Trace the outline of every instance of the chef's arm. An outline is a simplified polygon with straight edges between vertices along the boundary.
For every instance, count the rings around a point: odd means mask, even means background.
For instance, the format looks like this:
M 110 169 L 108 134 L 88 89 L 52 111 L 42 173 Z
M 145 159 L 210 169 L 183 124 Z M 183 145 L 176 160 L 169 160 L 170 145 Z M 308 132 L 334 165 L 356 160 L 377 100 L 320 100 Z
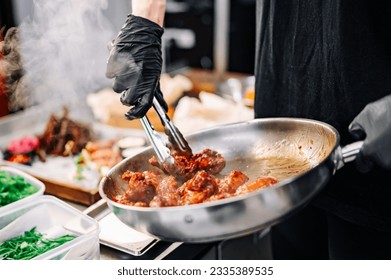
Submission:
M 127 119 L 131 120 L 144 117 L 151 106 L 155 97 L 163 108 L 167 111 L 168 107 L 163 97 L 160 87 L 160 77 L 162 69 L 162 57 L 161 40 L 164 30 L 162 26 L 165 12 L 165 0 L 132 0 L 132 13 L 128 16 L 126 21 L 115 40 L 107 63 L 106 76 L 109 78 L 114 78 L 113 86 L 113 90 L 121 94 L 120 101 L 125 105 L 130 107 L 129 111 L 124 115 Z
M 133 15 L 142 17 L 150 20 L 160 25 L 161 26 L 163 26 L 164 16 L 165 14 L 166 0 L 132 0 L 132 13 Z

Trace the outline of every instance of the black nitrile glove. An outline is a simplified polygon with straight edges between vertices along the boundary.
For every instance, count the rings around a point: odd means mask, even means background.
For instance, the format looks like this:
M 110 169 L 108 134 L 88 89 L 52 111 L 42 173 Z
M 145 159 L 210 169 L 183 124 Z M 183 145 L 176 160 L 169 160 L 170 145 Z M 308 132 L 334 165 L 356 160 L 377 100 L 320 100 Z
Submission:
M 350 133 L 357 139 L 361 139 L 365 138 L 363 145 L 356 159 L 358 169 L 362 172 L 367 172 L 371 169 L 373 164 L 376 164 L 384 168 L 391 168 L 391 94 L 375 102 L 368 104 L 355 118 L 350 125 L 349 128 Z
M 162 68 L 161 38 L 164 30 L 157 24 L 145 18 L 129 15 L 124 25 L 116 38 L 107 63 L 106 76 L 109 78 L 115 78 L 113 88 L 115 92 L 122 93 L 120 99 L 123 104 L 129 106 L 134 106 L 124 115 L 130 120 L 143 117 L 152 106 L 153 98 L 156 97 L 159 102 L 167 112 L 168 108 L 161 91 L 159 82 Z

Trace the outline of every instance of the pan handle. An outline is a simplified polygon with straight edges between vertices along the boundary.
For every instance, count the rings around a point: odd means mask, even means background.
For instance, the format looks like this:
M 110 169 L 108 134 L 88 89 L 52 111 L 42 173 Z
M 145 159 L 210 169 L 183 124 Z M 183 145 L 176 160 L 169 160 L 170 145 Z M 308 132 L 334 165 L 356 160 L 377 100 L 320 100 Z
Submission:
M 345 165 L 346 163 L 354 161 L 361 148 L 363 144 L 363 141 L 356 141 L 341 148 L 341 159 L 338 164 L 337 169 L 339 169 Z

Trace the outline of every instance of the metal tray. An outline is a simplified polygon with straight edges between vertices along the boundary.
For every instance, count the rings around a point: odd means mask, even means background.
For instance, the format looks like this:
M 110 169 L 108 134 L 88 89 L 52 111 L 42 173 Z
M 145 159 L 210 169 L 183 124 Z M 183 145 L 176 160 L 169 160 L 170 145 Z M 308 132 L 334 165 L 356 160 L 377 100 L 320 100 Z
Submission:
M 121 222 L 109 209 L 104 199 L 100 200 L 83 211 L 84 213 L 98 221 L 101 230 L 99 236 L 100 243 L 104 245 L 121 251 L 136 256 L 141 256 L 156 244 L 159 240 L 147 235 L 132 229 Z
M 31 166 L 5 161 L 0 150 L 0 165 L 10 166 L 21 170 L 35 177 L 43 182 L 46 187 L 45 193 L 49 194 L 88 206 L 99 200 L 98 184 L 100 179 L 100 174 L 95 171 L 89 172 L 85 179 L 81 180 L 76 179 L 71 175 L 76 172 L 75 157 L 48 157 L 45 163 L 36 160 Z M 33 107 L 24 111 L 0 118 L 0 149 L 5 149 L 11 140 L 30 135 L 41 135 L 44 131 L 51 114 L 62 115 L 62 106 L 40 106 L 38 107 Z M 93 116 L 86 114 L 87 110 L 79 110 L 81 108 L 69 107 L 69 117 L 84 124 L 88 124 L 98 139 L 118 139 L 122 137 L 130 136 L 145 137 L 144 131 L 137 129 L 128 129 L 115 127 L 103 124 L 96 121 Z

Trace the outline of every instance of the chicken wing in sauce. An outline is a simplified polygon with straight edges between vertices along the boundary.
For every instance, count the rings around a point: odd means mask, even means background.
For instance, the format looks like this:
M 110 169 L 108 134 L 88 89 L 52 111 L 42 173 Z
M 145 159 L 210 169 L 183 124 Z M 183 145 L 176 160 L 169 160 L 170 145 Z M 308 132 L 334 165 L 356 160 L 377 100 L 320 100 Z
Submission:
M 194 154 L 190 157 L 179 155 L 174 153 L 173 155 L 175 162 L 175 166 L 177 167 L 176 174 L 170 174 L 181 179 L 191 179 L 198 171 L 203 170 L 210 174 L 216 174 L 220 172 L 225 166 L 226 162 L 222 155 L 210 149 L 206 149 L 201 152 Z M 159 168 L 163 171 L 166 169 L 162 168 L 154 155 L 149 161 L 150 164 Z
M 222 155 L 210 149 L 205 149 L 200 153 L 187 157 L 174 154 L 175 163 L 178 168 L 177 174 L 171 175 L 164 174 L 164 169 L 160 166 L 155 157 L 152 157 L 148 162 L 153 166 L 157 167 L 161 170 L 150 170 L 142 172 L 135 172 L 127 171 L 122 175 L 122 179 L 128 182 L 129 188 L 123 195 L 116 195 L 115 201 L 128 205 L 150 207 L 178 206 L 202 203 L 208 201 L 213 201 L 231 197 L 247 193 L 277 183 L 277 180 L 271 177 L 262 177 L 255 180 L 249 180 L 247 175 L 237 170 L 232 170 L 228 175 L 221 178 L 217 177 L 219 172 L 225 167 L 226 162 Z
M 187 181 L 178 188 L 178 192 L 180 196 L 180 204 L 185 205 L 201 203 L 203 202 L 218 191 L 218 185 L 214 175 L 209 175 L 206 171 L 202 170 L 196 173 L 195 176 Z
M 218 189 L 218 191 L 207 200 L 212 201 L 230 197 L 234 196 L 235 193 L 238 188 L 242 185 L 246 183 L 249 179 L 245 174 L 239 171 L 235 170 L 232 170 L 228 175 L 221 179 L 217 179 Z
M 152 200 L 149 205 L 151 207 L 176 206 L 179 205 L 180 199 L 179 193 L 177 192 L 178 186 L 178 184 L 174 176 L 169 176 L 164 178 L 163 178 L 159 183 L 156 188 L 156 195 Z
M 150 171 L 139 172 L 135 172 L 127 171 L 122 175 L 122 179 L 128 181 L 129 189 L 122 195 L 117 195 L 114 199 L 116 202 L 128 205 L 141 206 L 149 206 L 150 202 L 152 201 L 156 194 L 156 189 L 161 181 L 162 180 L 161 176 L 159 172 L 155 170 L 148 170 Z
M 261 188 L 264 188 L 277 183 L 277 181 L 275 178 L 271 177 L 261 177 L 253 181 L 251 181 L 238 187 L 236 191 L 235 190 L 235 195 L 239 195 L 244 194 L 249 192 L 254 191 Z

